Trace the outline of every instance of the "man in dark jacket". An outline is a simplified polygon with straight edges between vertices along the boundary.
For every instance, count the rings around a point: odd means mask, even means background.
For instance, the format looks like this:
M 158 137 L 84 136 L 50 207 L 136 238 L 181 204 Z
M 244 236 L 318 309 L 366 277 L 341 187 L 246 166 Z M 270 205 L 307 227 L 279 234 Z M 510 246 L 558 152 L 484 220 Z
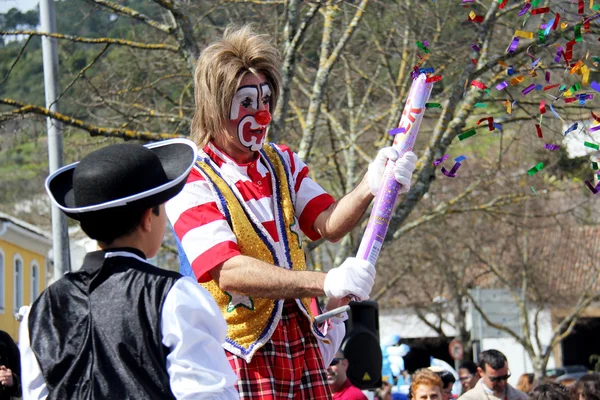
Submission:
M 21 397 L 21 389 L 20 378 L 21 372 L 19 351 L 17 346 L 9 334 L 0 330 L 0 400 L 7 400 L 13 397 Z

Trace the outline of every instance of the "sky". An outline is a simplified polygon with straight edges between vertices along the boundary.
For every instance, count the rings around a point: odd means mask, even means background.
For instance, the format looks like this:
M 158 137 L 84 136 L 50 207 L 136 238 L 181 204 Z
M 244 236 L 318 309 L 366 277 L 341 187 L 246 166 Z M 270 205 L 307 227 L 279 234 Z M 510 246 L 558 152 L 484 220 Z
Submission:
M 0 13 L 5 13 L 12 8 L 17 8 L 23 11 L 27 11 L 35 8 L 38 4 L 40 0 L 0 0 Z

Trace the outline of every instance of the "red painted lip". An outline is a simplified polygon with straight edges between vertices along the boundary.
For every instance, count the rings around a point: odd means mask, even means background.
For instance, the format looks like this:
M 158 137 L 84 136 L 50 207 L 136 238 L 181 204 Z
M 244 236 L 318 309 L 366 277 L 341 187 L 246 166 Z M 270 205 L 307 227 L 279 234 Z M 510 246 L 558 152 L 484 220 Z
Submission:
M 261 140 L 263 135 L 264 136 L 266 132 L 266 128 L 252 129 L 250 129 L 251 123 L 252 122 L 247 122 L 243 125 L 242 130 L 242 134 L 243 138 L 246 143 L 250 143 L 252 139 L 252 137 L 256 137 L 257 138 L 256 143 L 260 143 L 260 138 Z

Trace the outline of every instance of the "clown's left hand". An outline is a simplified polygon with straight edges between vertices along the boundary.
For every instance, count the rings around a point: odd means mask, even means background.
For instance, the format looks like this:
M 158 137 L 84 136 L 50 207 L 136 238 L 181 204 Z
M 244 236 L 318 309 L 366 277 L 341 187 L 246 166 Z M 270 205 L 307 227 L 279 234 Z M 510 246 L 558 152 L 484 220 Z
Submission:
M 398 158 L 398 154 L 393 147 L 385 147 L 380 150 L 375 158 L 369 165 L 367 175 L 369 185 L 371 193 L 375 196 L 381 185 L 386 164 L 388 160 L 395 162 L 393 169 L 395 180 L 402 185 L 398 193 L 405 193 L 410 191 L 412 174 L 416 166 L 417 156 L 412 152 L 405 153 L 402 157 Z

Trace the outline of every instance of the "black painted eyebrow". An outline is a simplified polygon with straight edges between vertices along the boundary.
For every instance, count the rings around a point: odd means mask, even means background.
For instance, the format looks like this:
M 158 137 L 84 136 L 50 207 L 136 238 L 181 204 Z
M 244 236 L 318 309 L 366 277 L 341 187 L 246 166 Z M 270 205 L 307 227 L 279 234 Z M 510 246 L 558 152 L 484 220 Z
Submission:
M 236 93 L 245 88 L 252 88 L 256 89 L 257 97 L 255 100 L 256 100 L 256 102 L 257 106 L 261 99 L 260 98 L 260 92 L 261 92 L 260 88 L 256 85 L 246 85 L 239 87 L 236 92 Z

